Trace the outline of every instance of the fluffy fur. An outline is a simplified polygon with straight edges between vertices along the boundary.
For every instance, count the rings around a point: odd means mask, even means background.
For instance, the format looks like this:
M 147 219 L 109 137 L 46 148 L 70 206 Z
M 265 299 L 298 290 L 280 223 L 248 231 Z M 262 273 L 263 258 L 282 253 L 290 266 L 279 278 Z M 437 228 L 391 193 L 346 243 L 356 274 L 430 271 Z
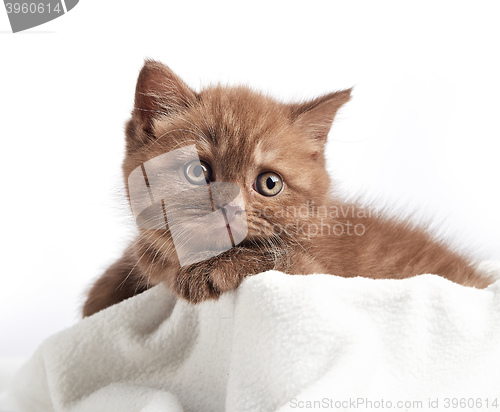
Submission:
M 343 203 L 331 197 L 330 179 L 325 168 L 324 148 L 331 125 L 339 108 L 350 99 L 350 90 L 334 92 L 304 103 L 285 104 L 243 87 L 211 87 L 197 93 L 191 89 L 165 65 L 154 61 L 146 61 L 137 81 L 134 110 L 126 128 L 126 156 L 123 163 L 125 182 L 132 171 L 148 160 L 182 146 L 195 144 L 200 157 L 212 166 L 214 181 L 235 183 L 240 187 L 248 222 L 248 235 L 242 243 L 220 255 L 181 268 L 168 230 L 140 229 L 139 235 L 120 260 L 110 267 L 92 286 L 83 310 L 85 317 L 161 282 L 165 283 L 181 297 L 195 303 L 208 299 L 217 299 L 223 292 L 235 289 L 245 277 L 271 269 L 276 269 L 291 274 L 327 273 L 346 277 L 361 276 L 376 278 L 404 278 L 425 273 L 435 273 L 466 286 L 484 287 L 491 282 L 477 273 L 466 259 L 435 240 L 423 230 L 397 220 L 378 217 L 359 205 Z M 266 171 L 277 172 L 283 178 L 283 189 L 277 196 L 266 197 L 256 191 L 254 182 L 258 175 Z

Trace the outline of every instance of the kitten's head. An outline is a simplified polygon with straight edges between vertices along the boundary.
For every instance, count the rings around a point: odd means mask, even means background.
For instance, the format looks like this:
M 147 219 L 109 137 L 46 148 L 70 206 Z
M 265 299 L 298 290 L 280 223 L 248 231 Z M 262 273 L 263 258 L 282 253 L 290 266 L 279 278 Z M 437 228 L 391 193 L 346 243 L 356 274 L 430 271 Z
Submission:
M 140 213 L 143 208 L 135 198 L 141 196 L 157 206 L 141 217 L 143 222 L 155 222 L 158 226 L 143 224 L 144 239 L 149 239 L 148 246 L 161 254 L 172 252 L 170 227 L 180 224 L 181 232 L 201 213 L 222 209 L 225 222 L 233 231 L 232 244 L 267 243 L 275 236 L 278 226 L 282 232 L 278 235 L 282 241 L 287 239 L 287 232 L 283 230 L 289 222 L 289 214 L 282 212 L 305 205 L 323 205 L 329 194 L 329 177 L 325 169 L 324 148 L 331 125 L 337 111 L 350 97 L 350 90 L 331 93 L 307 102 L 295 104 L 284 104 L 244 87 L 210 87 L 198 93 L 190 88 L 166 66 L 154 61 L 146 61 L 137 81 L 134 110 L 126 129 L 127 149 L 123 169 L 131 203 Z M 198 244 L 208 237 L 216 250 L 224 243 L 217 228 L 208 224 L 197 228 L 199 236 L 188 235 L 180 244 Z M 137 176 L 156 175 L 156 184 L 163 187 L 162 204 L 151 190 L 151 181 L 141 191 L 131 187 L 133 173 Z M 296 234 L 290 237 L 299 242 Z M 236 227 L 231 226 L 232 219 Z

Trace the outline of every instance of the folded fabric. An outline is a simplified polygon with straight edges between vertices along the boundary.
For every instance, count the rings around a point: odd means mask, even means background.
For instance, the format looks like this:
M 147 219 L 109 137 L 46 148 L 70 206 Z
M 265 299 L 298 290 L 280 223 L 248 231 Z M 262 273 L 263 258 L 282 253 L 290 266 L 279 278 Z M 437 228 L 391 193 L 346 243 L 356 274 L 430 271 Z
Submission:
M 46 340 L 17 374 L 8 392 L 12 411 L 129 412 L 282 411 L 306 409 L 399 409 L 440 410 L 459 402 L 472 410 L 500 409 L 500 281 L 483 290 L 460 286 L 435 275 L 423 275 L 403 280 L 374 280 L 363 278 L 344 278 L 328 275 L 292 276 L 277 272 L 268 272 L 247 278 L 236 291 L 224 294 L 219 300 L 193 305 L 177 299 L 161 285 L 94 315 Z M 498 267 L 489 269 L 491 274 L 500 274 Z

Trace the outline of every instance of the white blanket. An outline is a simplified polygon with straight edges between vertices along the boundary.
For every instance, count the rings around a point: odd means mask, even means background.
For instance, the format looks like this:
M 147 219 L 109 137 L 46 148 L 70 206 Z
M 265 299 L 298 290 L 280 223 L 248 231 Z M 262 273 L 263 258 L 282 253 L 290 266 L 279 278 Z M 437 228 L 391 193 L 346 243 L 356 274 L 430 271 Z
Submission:
M 360 409 L 427 410 L 444 410 L 455 403 L 476 410 L 498 410 L 500 406 L 500 280 L 485 290 L 463 287 L 431 274 L 403 280 L 348 279 L 327 275 L 289 276 L 275 271 L 247 278 L 237 291 L 225 294 L 219 301 L 192 305 L 176 299 L 161 285 L 86 319 L 46 340 L 18 373 L 10 389 L 10 410 L 14 411 L 127 412 L 283 411 L 319 409 L 342 410 Z

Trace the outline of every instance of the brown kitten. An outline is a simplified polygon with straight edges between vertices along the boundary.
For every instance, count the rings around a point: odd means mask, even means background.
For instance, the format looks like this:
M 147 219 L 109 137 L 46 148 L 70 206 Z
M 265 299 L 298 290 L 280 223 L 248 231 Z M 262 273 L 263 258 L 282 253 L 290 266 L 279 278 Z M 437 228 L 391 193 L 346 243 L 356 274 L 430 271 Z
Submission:
M 144 189 L 142 199 L 138 199 L 131 178 L 143 174 L 153 203 L 150 181 L 163 174 L 166 195 L 141 219 L 154 225 L 140 227 L 140 234 L 120 259 L 107 270 L 91 287 L 82 315 L 87 316 L 163 282 L 180 296 L 194 303 L 219 297 L 221 293 L 235 289 L 246 276 L 273 269 L 292 274 L 327 273 L 345 277 L 362 276 L 374 278 L 404 278 L 425 273 L 438 274 L 463 285 L 485 287 L 491 282 L 476 272 L 467 260 L 434 239 L 423 230 L 397 220 L 377 217 L 359 205 L 342 203 L 330 196 L 330 180 L 325 168 L 324 146 L 337 110 L 350 99 L 350 90 L 335 92 L 301 104 L 284 104 L 243 87 L 210 87 L 196 94 L 167 67 L 155 61 L 146 61 L 137 81 L 134 110 L 126 128 L 126 156 L 122 166 L 131 206 L 149 197 Z M 145 165 L 151 165 L 163 155 L 189 146 L 195 149 L 200 160 L 183 168 L 187 184 L 172 162 L 166 169 L 146 173 Z M 186 245 L 220 244 L 225 229 L 232 230 L 231 247 L 212 253 L 209 245 L 202 253 L 205 258 L 186 264 L 182 257 Z M 226 224 L 220 229 L 206 225 L 189 232 L 200 213 L 221 212 Z M 234 194 L 229 196 L 218 182 L 229 182 L 239 189 L 239 203 L 228 206 Z M 236 242 L 233 223 L 243 222 L 248 232 L 242 242 Z M 203 206 L 201 191 L 208 186 L 211 201 Z M 183 187 L 200 178 L 202 185 L 185 191 Z M 181 241 L 175 242 L 174 230 L 178 230 Z

